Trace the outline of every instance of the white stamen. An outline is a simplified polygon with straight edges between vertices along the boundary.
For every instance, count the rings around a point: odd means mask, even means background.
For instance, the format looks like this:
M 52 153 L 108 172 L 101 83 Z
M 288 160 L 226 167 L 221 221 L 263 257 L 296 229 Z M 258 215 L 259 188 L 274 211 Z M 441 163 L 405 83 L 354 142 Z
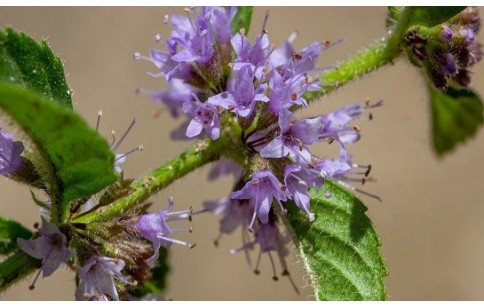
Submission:
M 96 132 L 98 132 L 100 124 L 100 122 L 102 115 L 102 110 L 99 110 L 97 119 L 96 128 Z
M 129 126 L 120 139 L 112 149 L 112 150 L 116 151 L 121 144 L 129 133 L 132 128 L 135 124 L 136 122 L 136 118 L 133 118 L 133 119 Z

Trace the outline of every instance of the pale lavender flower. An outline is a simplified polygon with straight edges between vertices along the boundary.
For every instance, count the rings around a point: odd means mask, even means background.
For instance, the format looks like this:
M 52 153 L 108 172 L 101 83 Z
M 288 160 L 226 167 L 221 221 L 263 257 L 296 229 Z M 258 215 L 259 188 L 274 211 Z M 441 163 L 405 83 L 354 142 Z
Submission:
M 232 31 L 231 24 L 234 17 L 237 11 L 237 7 L 203 7 L 202 10 L 205 16 L 209 13 L 208 17 L 212 26 L 212 28 L 216 36 L 218 42 L 222 44 L 226 44 L 230 42 Z
M 274 51 L 269 58 L 271 65 L 278 70 L 285 79 L 288 79 L 296 75 L 310 72 L 316 69 L 316 67 L 321 50 L 322 42 L 313 42 L 307 47 L 298 52 L 293 47 L 290 40 L 288 40 Z
M 321 187 L 324 182 L 324 178 L 315 174 L 315 173 L 310 171 L 305 167 L 301 165 L 290 164 L 285 167 L 284 172 L 284 181 L 291 198 L 301 210 L 307 213 L 309 218 L 310 222 L 314 221 L 314 214 L 310 210 L 310 198 L 308 189 L 311 187 Z
M 216 241 L 216 243 L 222 234 L 231 234 L 236 229 L 240 226 L 247 227 L 250 222 L 251 214 L 253 211 L 253 204 L 252 200 L 244 200 L 223 198 L 218 200 L 204 202 L 203 206 L 206 210 L 211 212 L 217 215 L 221 215 L 223 216 L 220 223 L 220 229 L 219 227 L 220 234 Z
M 61 232 L 57 226 L 47 221 L 41 216 L 42 225 L 39 230 L 40 236 L 32 240 L 27 240 L 19 238 L 17 239 L 17 243 L 22 250 L 31 256 L 37 259 L 42 259 L 42 265 L 41 269 L 44 277 L 50 276 L 62 263 L 66 263 L 67 261 L 73 254 L 66 246 L 67 242 L 66 236 Z
M 20 141 L 13 141 L 12 136 L 10 133 L 2 131 L 0 127 L 0 175 L 8 175 L 17 171 L 22 167 L 22 159 L 21 154 L 24 149 L 23 143 Z
M 262 253 L 264 253 L 268 255 L 271 264 L 273 277 L 274 282 L 278 280 L 275 263 L 271 252 L 275 252 L 280 262 L 282 269 L 281 275 L 288 277 L 291 284 L 296 292 L 299 293 L 298 289 L 291 277 L 288 268 L 285 258 L 288 256 L 289 252 L 288 248 L 286 247 L 290 240 L 288 236 L 283 236 L 280 232 L 275 222 L 271 222 L 264 224 L 259 224 L 255 230 L 256 236 L 254 240 L 246 243 L 240 248 L 231 250 L 232 255 L 241 251 L 247 252 L 255 247 L 253 246 L 259 245 L 260 249 L 256 265 L 253 271 L 258 275 L 260 272 L 259 267 Z
M 103 256 L 92 256 L 84 263 L 83 267 L 78 269 L 77 274 L 79 275 L 80 281 L 79 285 L 76 290 L 76 300 L 108 300 L 109 298 L 113 300 L 119 300 L 119 298 L 114 279 L 121 281 L 123 283 L 129 283 L 129 277 L 121 273 L 125 265 L 124 261 L 120 259 L 115 259 Z
M 464 28 L 464 29 L 459 30 L 459 34 L 465 38 L 465 41 L 467 45 L 471 45 L 474 41 L 475 37 L 475 34 L 473 30 Z
M 337 159 L 322 159 L 312 163 L 313 172 L 319 172 L 320 176 L 330 178 L 347 188 L 373 198 L 381 202 L 381 198 L 376 195 L 352 186 L 352 182 L 357 182 L 363 184 L 368 181 L 372 181 L 372 179 L 368 177 L 371 171 L 372 167 L 371 165 L 366 165 L 354 164 L 350 155 L 344 147 L 340 147 L 340 157 Z
M 294 105 L 305 107 L 307 107 L 307 102 L 303 96 L 304 93 L 308 91 L 309 88 L 315 85 L 319 82 L 319 78 L 313 79 L 306 74 L 301 74 L 295 75 L 288 79 L 285 79 L 278 71 L 274 70 L 270 74 L 269 82 L 268 82 L 270 90 L 268 108 L 273 114 L 278 115 L 283 110 L 287 110 Z
M 181 50 L 171 57 L 171 59 L 177 62 L 189 62 L 196 61 L 202 64 L 208 63 L 212 58 L 215 52 L 213 44 L 213 35 L 210 22 L 206 18 L 206 16 L 200 15 L 196 16 L 195 24 L 192 24 L 192 20 L 188 17 L 175 15 L 171 20 L 177 35 L 172 35 L 169 39 L 177 43 Z
M 174 201 L 171 196 L 168 200 L 168 205 L 166 209 L 155 213 L 143 214 L 132 224 L 132 228 L 141 236 L 153 243 L 154 255 L 148 259 L 148 263 L 153 263 L 158 259 L 160 246 L 166 248 L 170 247 L 172 243 L 180 244 L 191 248 L 196 245 L 167 237 L 172 233 L 176 231 L 180 231 L 183 229 L 171 229 L 168 224 L 169 221 L 190 219 L 192 212 L 191 210 L 180 211 L 176 212 L 171 211 L 174 205 Z M 187 228 L 182 230 L 191 231 L 191 228 Z
M 186 136 L 190 138 L 197 136 L 204 130 L 205 130 L 212 140 L 218 139 L 220 135 L 220 123 L 218 111 L 216 107 L 207 102 L 203 104 L 196 95 L 193 95 L 195 101 L 188 101 L 183 104 L 183 110 L 188 116 L 192 118 L 187 128 L 186 132 Z
M 174 78 L 169 80 L 167 86 L 168 90 L 158 91 L 153 91 L 144 89 L 140 89 L 139 91 L 150 95 L 153 101 L 158 101 L 164 103 L 170 111 L 171 115 L 175 118 L 177 118 L 182 107 L 184 102 L 191 100 L 192 98 L 191 93 L 197 93 L 196 88 L 186 83 L 181 79 Z
M 251 179 L 242 189 L 231 193 L 231 199 L 253 199 L 255 207 L 251 221 L 248 228 L 251 232 L 257 215 L 263 224 L 268 223 L 269 219 L 269 212 L 274 199 L 278 202 L 281 208 L 281 213 L 284 214 L 288 212 L 282 205 L 281 201 L 286 201 L 288 195 L 285 188 L 273 174 L 268 170 L 258 170 L 252 174 Z
M 349 105 L 343 107 L 331 113 L 321 116 L 322 132 L 320 139 L 329 139 L 331 142 L 335 140 L 342 144 L 349 144 L 357 142 L 360 138 L 360 128 L 356 125 L 350 126 L 349 123 L 354 120 L 361 119 L 367 119 L 371 120 L 373 117 L 371 113 L 367 116 L 364 113 L 366 110 L 381 106 L 383 102 L 379 101 L 371 106 L 367 100 L 366 102 Z
M 228 158 L 224 158 L 214 163 L 207 177 L 210 181 L 216 180 L 218 178 L 225 175 L 229 175 L 232 174 L 237 180 L 242 174 L 243 170 L 241 166 L 232 160 Z
M 259 87 L 254 90 L 254 74 L 250 65 L 243 65 L 240 69 L 237 74 L 234 90 L 221 93 L 208 99 L 208 103 L 213 105 L 220 106 L 235 113 L 241 117 L 247 117 L 251 115 L 258 101 L 264 102 L 268 102 L 269 98 L 264 93 L 264 87 Z
M 232 37 L 231 42 L 233 48 L 236 54 L 236 58 L 233 64 L 233 69 L 236 71 L 248 63 L 255 73 L 256 78 L 260 79 L 265 62 L 268 58 L 273 50 L 270 45 L 270 43 L 267 35 L 266 26 L 269 15 L 266 13 L 261 33 L 256 37 L 256 41 L 253 46 L 245 35 L 243 31 L 241 31 Z
M 308 163 L 311 161 L 311 155 L 307 147 L 307 146 L 317 142 L 322 130 L 321 121 L 320 117 L 309 119 L 305 119 L 297 121 L 293 114 L 287 110 L 282 110 L 279 116 L 279 120 L 280 134 L 259 151 L 261 156 L 267 158 L 280 158 L 288 155 L 297 162 Z

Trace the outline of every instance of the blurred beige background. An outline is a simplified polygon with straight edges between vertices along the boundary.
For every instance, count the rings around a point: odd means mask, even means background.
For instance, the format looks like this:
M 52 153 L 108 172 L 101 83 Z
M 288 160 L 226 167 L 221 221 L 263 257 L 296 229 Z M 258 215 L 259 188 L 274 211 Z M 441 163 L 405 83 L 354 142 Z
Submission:
M 312 105 L 304 114 L 317 115 L 368 97 L 374 100 L 383 99 L 385 106 L 375 111 L 375 121 L 361 123 L 364 138 L 352 148 L 356 162 L 371 163 L 378 182 L 369 184 L 364 188 L 381 196 L 383 203 L 362 197 L 383 240 L 382 252 L 391 274 L 386 278 L 389 300 L 484 300 L 484 135 L 482 129 L 474 139 L 444 159 L 436 159 L 430 148 L 429 106 L 421 78 L 415 69 L 402 59 Z M 156 45 L 154 37 L 158 32 L 167 37 L 169 28 L 162 23 L 163 15 L 172 13 L 170 8 L 0 8 L 0 27 L 9 25 L 32 34 L 36 39 L 47 38 L 54 51 L 63 58 L 70 85 L 74 91 L 75 108 L 94 126 L 99 108 L 105 113 L 100 128 L 106 136 L 111 129 L 122 132 L 135 115 L 139 122 L 122 147 L 125 151 L 143 142 L 145 150 L 130 157 L 124 168 L 127 175 L 133 177 L 155 167 L 188 147 L 192 142 L 171 142 L 168 133 L 181 122 L 173 119 L 165 110 L 157 120 L 150 117 L 154 107 L 147 96 L 134 94 L 137 87 L 156 89 L 163 88 L 163 80 L 151 78 L 144 72 L 156 70 L 150 63 L 132 60 L 133 51 L 147 55 Z M 256 276 L 245 265 L 243 255 L 230 255 L 229 249 L 241 246 L 240 233 L 224 238 L 217 249 L 211 242 L 218 234 L 217 218 L 207 215 L 194 218 L 194 234 L 176 234 L 181 238 L 199 244 L 192 251 L 175 245 L 171 250 L 172 269 L 167 297 L 176 300 L 311 300 L 311 293 L 297 258 L 289 257 L 295 282 L 302 287 L 302 295 L 296 296 L 286 278 L 273 283 L 268 260 L 264 258 L 261 276 Z M 281 43 L 297 28 L 301 34 L 295 43 L 300 48 L 315 40 L 345 38 L 346 42 L 322 54 L 320 65 L 331 65 L 352 55 L 363 47 L 384 35 L 386 8 L 270 8 L 269 32 L 272 43 Z M 204 180 L 209 168 L 205 167 L 187 176 L 152 198 L 156 209 L 165 208 L 167 196 L 174 195 L 177 209 L 192 207 L 200 208 L 202 201 L 227 195 L 230 191 L 232 178 L 211 183 Z M 74 292 L 74 274 L 65 269 L 38 282 L 34 291 L 28 291 L 29 278 L 0 296 L 4 300 L 72 300 Z M 27 188 L 1 178 L 0 215 L 18 220 L 28 226 L 39 220 L 37 209 L 31 200 Z M 479 63 L 474 69 L 472 86 L 484 96 L 484 63 Z M 251 29 L 260 29 L 265 8 L 256 8 Z M 322 154 L 326 147 L 317 148 Z

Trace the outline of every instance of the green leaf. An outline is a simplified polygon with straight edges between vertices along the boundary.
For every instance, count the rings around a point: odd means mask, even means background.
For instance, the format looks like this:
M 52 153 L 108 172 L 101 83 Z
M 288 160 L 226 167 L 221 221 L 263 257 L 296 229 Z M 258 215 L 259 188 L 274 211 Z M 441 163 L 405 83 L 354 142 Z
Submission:
M 413 7 L 413 14 L 411 18 L 411 25 L 420 25 L 428 27 L 433 27 L 442 23 L 448 20 L 466 8 L 465 6 L 459 7 L 454 7 L 450 6 L 444 7 Z
M 2 262 L 0 264 L 0 292 L 5 291 L 8 287 L 13 285 L 15 282 L 20 280 L 33 272 L 41 266 L 41 259 L 36 259 L 30 256 L 22 251 L 17 251 L 17 252 Z
M 479 96 L 473 91 L 469 89 L 458 89 L 450 87 L 444 92 L 440 92 L 430 87 L 430 97 L 432 113 L 432 129 L 434 149 L 440 156 L 454 149 L 458 143 L 462 143 L 475 135 L 478 129 L 484 123 L 483 110 L 483 103 Z
M 55 102 L 67 107 L 72 108 L 72 101 L 69 88 L 66 82 L 62 63 L 60 59 L 53 54 L 47 42 L 43 41 L 39 44 L 25 33 L 17 32 L 11 28 L 7 28 L 6 31 L 0 31 L 0 80 L 13 83 L 34 91 L 53 100 Z
M 38 149 L 43 159 L 46 186 L 49 191 L 52 204 L 52 222 L 56 223 L 63 222 L 67 216 L 69 202 L 73 200 L 91 196 L 116 180 L 117 176 L 114 172 L 114 154 L 110 149 L 106 141 L 92 129 L 72 110 L 53 103 L 52 101 L 12 84 L 0 82 L 0 109 L 7 113 L 31 139 Z
M 310 189 L 311 210 L 315 215 L 315 221 L 311 223 L 305 214 L 294 206 L 289 206 L 289 213 L 285 219 L 285 223 L 294 238 L 307 271 L 315 290 L 315 296 L 317 300 L 385 300 L 386 292 L 383 279 L 388 273 L 379 250 L 381 243 L 380 239 L 369 219 L 365 214 L 366 208 L 362 202 L 346 189 L 327 179 L 322 189 Z
M 17 222 L 10 220 L 6 218 L 0 217 L 0 254 L 8 254 L 17 248 L 17 238 L 30 239 L 32 236 L 32 232 L 21 225 Z
M 249 31 L 252 17 L 253 9 L 253 7 L 249 7 L 241 6 L 237 8 L 237 12 L 232 22 L 232 32 L 233 34 L 238 32 L 241 28 L 245 28 L 245 35 L 247 35 Z

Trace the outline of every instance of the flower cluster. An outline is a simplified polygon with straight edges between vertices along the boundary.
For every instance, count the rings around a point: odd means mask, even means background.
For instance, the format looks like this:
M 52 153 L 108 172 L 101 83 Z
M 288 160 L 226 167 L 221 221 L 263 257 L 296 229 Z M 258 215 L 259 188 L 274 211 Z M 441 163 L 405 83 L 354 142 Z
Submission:
M 270 43 L 267 28 L 269 14 L 265 16 L 262 28 L 252 44 L 245 34 L 245 29 L 239 29 L 232 35 L 231 23 L 236 11 L 232 8 L 189 8 L 184 10 L 185 15 L 166 16 L 164 22 L 171 23 L 173 29 L 169 38 L 164 40 L 167 51 L 153 50 L 148 58 L 136 52 L 133 58 L 149 60 L 160 70 L 152 76 L 165 78 L 169 88 L 160 92 L 141 90 L 166 105 L 175 117 L 183 112 L 189 118 L 184 131 L 187 138 L 206 135 L 213 140 L 223 138 L 223 132 L 232 133 L 228 127 L 234 123 L 241 128 L 240 144 L 232 145 L 246 157 L 251 157 L 241 168 L 225 160 L 215 166 L 219 173 L 233 172 L 240 177 L 229 199 L 205 203 L 205 210 L 223 215 L 220 230 L 221 234 L 233 232 L 238 226 L 243 226 L 249 231 L 255 233 L 255 240 L 245 242 L 242 251 L 258 243 L 262 252 L 277 251 L 280 258 L 284 257 L 284 242 L 279 235 L 276 212 L 282 215 L 286 214 L 285 202 L 291 200 L 313 221 L 315 217 L 310 208 L 309 188 L 322 186 L 326 177 L 332 178 L 355 190 L 349 183 L 356 180 L 364 182 L 372 167 L 354 164 L 346 146 L 360 140 L 360 127 L 351 123 L 358 119 L 373 119 L 369 109 L 380 106 L 381 102 L 371 105 L 368 100 L 341 108 L 333 113 L 310 118 L 298 119 L 294 111 L 308 106 L 305 94 L 314 91 L 322 91 L 323 84 L 317 74 L 323 70 L 317 65 L 319 54 L 333 45 L 329 41 L 315 42 L 298 51 L 292 44 L 297 35 L 293 34 L 279 48 Z M 310 146 L 319 142 L 336 143 L 341 151 L 337 159 L 320 158 L 310 152 Z M 161 35 L 156 35 L 156 42 L 162 41 Z M 279 205 L 273 209 L 273 203 Z
M 42 225 L 36 238 L 29 240 L 21 239 L 17 240 L 19 247 L 30 256 L 42 260 L 42 265 L 30 288 L 32 289 L 42 271 L 44 277 L 50 276 L 63 262 L 75 270 L 80 280 L 76 290 L 76 300 L 108 300 L 131 299 L 135 298 L 130 292 L 136 285 L 145 283 L 152 279 L 151 270 L 158 258 L 160 247 L 168 248 L 173 242 L 191 248 L 196 245 L 169 237 L 173 233 L 183 231 L 191 232 L 192 228 L 172 228 L 168 225 L 168 221 L 179 220 L 190 220 L 192 215 L 197 214 L 190 210 L 172 212 L 173 198 L 170 198 L 168 208 L 155 213 L 147 213 L 143 210 L 139 214 L 129 213 L 118 217 L 115 221 L 92 223 L 89 227 L 76 225 L 69 229 L 66 225 L 62 231 L 56 225 L 49 222 L 42 216 Z M 146 240 L 152 242 L 152 246 L 147 244 Z M 96 204 L 92 208 L 98 208 L 100 204 Z M 121 289 L 123 294 L 118 294 Z M 93 199 L 89 201 L 94 204 Z
M 447 22 L 429 29 L 424 27 L 420 27 L 411 30 L 406 34 L 406 39 L 410 47 L 411 55 L 414 62 L 423 67 L 424 71 L 433 84 L 438 89 L 445 89 L 449 86 L 449 82 L 465 87 L 470 84 L 471 79 L 469 68 L 482 58 L 482 51 L 481 46 L 475 39 L 480 28 L 480 20 L 477 8 L 473 7 L 467 7 L 466 9 L 452 18 Z

